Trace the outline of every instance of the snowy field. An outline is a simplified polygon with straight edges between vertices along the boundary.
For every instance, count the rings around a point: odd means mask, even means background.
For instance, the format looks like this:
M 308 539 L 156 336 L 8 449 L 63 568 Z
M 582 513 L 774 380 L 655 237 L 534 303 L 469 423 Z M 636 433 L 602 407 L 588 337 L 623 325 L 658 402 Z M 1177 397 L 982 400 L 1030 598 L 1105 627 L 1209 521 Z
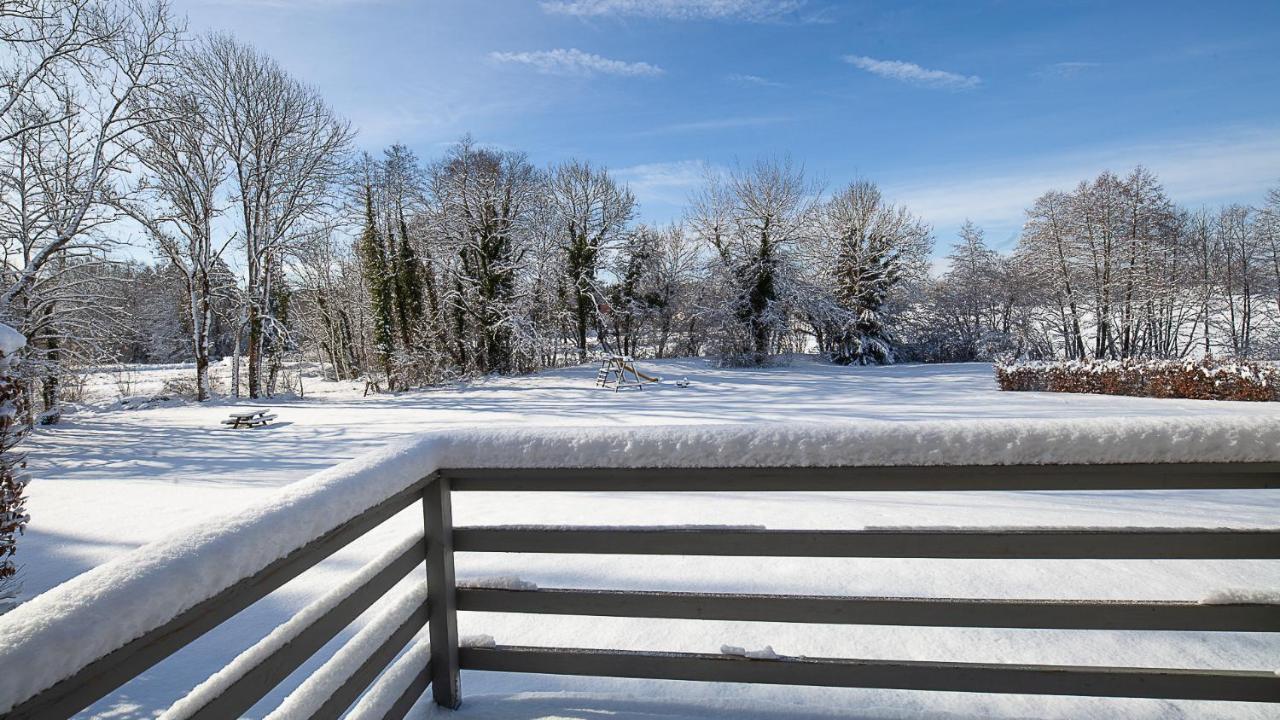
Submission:
M 587 426 L 624 435 L 637 425 L 941 420 L 963 424 L 976 418 L 1075 418 L 1122 424 L 1129 418 L 1251 415 L 1280 421 L 1277 405 L 998 392 L 987 364 L 847 369 L 800 359 L 788 368 L 720 371 L 699 360 L 642 363 L 642 370 L 692 383 L 682 390 L 669 383 L 619 395 L 593 388 L 594 366 L 392 396 L 362 397 L 360 386 L 305 380 L 306 398 L 266 402 L 280 418 L 268 428 L 231 432 L 219 424 L 230 403 L 117 409 L 117 394 L 155 394 L 166 379 L 190 371 L 173 367 L 92 375 L 85 392 L 92 403 L 32 439 L 31 525 L 20 547 L 25 598 L 194 522 L 258 505 L 280 486 L 404 436 L 440 428 L 478 427 Z M 550 587 L 874 595 L 1196 600 L 1220 589 L 1280 590 L 1280 563 L 1261 561 L 1015 561 L 831 559 L 673 558 L 459 554 L 456 565 L 462 581 L 507 576 Z M 576 494 L 457 494 L 453 511 L 456 524 L 746 524 L 782 528 L 850 529 L 897 525 L 1052 525 L 1280 527 L 1280 492 L 1171 491 L 1167 492 L 994 493 Z M 462 634 L 488 634 L 507 644 L 717 652 L 723 644 L 808 656 L 1253 669 L 1280 667 L 1280 638 L 1259 634 L 1062 631 L 834 626 L 475 614 L 461 615 Z M 463 673 L 464 707 L 457 718 L 971 718 L 1275 718 L 1274 709 L 1258 705 L 754 686 L 469 673 Z M 102 718 L 150 718 L 274 627 L 421 523 L 420 511 L 413 508 L 132 683 L 95 709 Z M 253 715 L 261 718 L 348 636 L 340 638 L 263 702 Z

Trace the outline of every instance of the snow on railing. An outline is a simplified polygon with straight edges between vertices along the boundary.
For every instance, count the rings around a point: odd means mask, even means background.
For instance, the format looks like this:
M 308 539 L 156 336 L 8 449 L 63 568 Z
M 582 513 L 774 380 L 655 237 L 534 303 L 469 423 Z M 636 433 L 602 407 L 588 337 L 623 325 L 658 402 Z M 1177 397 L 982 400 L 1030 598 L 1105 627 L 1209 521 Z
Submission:
M 10 710 L 120 648 L 343 528 L 345 523 L 413 489 L 421 496 L 421 486 L 439 468 L 706 468 L 1280 462 L 1280 424 L 1269 418 L 1216 417 L 1085 420 L 983 420 L 880 423 L 650 427 L 619 432 L 614 428 L 499 429 L 432 432 L 342 464 L 284 488 L 267 501 L 230 516 L 217 518 L 140 548 L 51 589 L 0 618 L 0 714 Z

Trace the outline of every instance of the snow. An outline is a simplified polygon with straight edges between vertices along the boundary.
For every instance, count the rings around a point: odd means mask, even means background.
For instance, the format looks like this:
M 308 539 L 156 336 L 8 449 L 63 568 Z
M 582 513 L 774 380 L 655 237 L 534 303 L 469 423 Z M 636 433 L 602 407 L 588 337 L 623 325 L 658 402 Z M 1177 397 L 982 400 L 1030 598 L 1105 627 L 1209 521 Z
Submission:
M 1280 589 L 1272 590 L 1242 589 L 1228 589 L 1215 591 L 1201 598 L 1200 603 L 1208 605 L 1237 604 L 1265 604 L 1280 605 Z
M 855 422 L 839 425 L 804 423 L 770 426 L 646 427 L 624 433 L 598 428 L 467 430 L 422 441 L 424 445 L 439 441 L 438 461 L 442 467 L 593 467 L 674 467 L 861 466 L 908 464 L 918 465 L 1112 463 L 1280 460 L 1280 425 L 1270 418 L 1135 418 L 1122 423 L 1103 420 L 974 420 L 960 425 L 947 421 Z
M 187 717 L 220 695 L 229 687 L 276 652 L 291 642 L 300 634 L 411 547 L 424 542 L 423 533 L 409 536 L 338 585 L 325 595 L 303 609 L 273 631 L 265 638 L 241 654 L 160 716 L 161 720 L 178 720 Z
M 522 590 L 538 590 L 537 584 L 514 576 L 499 576 L 470 579 L 457 579 L 456 586 L 461 587 L 483 589 Z
M 351 709 L 346 720 L 379 720 L 384 717 L 414 679 L 429 662 L 431 649 L 428 636 L 428 630 L 424 628 L 411 643 L 408 650 L 395 660 Z
M 772 646 L 767 645 L 760 649 L 756 650 L 748 650 L 741 647 L 729 645 L 722 645 L 720 649 L 720 654 L 750 659 L 765 660 L 779 660 L 784 658 L 775 652 Z
M 26 338 L 19 332 L 15 329 L 5 324 L 0 323 L 0 354 L 6 357 L 12 356 L 26 346 Z
M 491 648 L 496 647 L 496 642 L 494 636 L 487 634 L 477 634 L 473 635 L 467 635 L 459 637 L 459 647 L 472 648 Z
M 87 664 L 139 636 L 345 522 L 351 516 L 384 500 L 435 468 L 427 466 L 434 442 L 398 443 L 281 489 L 265 504 L 192 527 L 69 580 L 0 617 L 0 634 L 7 642 L 0 649 L 0 666 L 26 668 L 23 673 L 0 673 L 0 713 Z
M 693 380 L 686 390 L 663 384 L 625 395 L 594 389 L 594 366 L 365 399 L 359 385 L 307 381 L 307 397 L 263 402 L 281 417 L 265 429 L 234 432 L 217 427 L 233 403 L 177 404 L 113 412 L 114 395 L 91 395 L 87 406 L 32 438 L 31 526 L 19 549 L 27 599 L 94 567 L 70 586 L 90 593 L 92 606 L 33 599 L 0 619 L 7 645 L 0 646 L 0 665 L 56 675 L 78 661 L 21 644 L 32 631 L 22 618 L 139 630 L 163 611 L 251 571 L 254 565 L 419 477 L 430 464 L 645 464 L 674 457 L 690 465 L 728 464 L 931 461 L 1035 462 L 1064 457 L 1136 460 L 1277 459 L 1280 406 L 1267 404 L 998 392 L 988 364 L 838 369 L 801 359 L 788 368 L 719 371 L 700 361 L 641 362 L 641 371 Z M 1280 493 L 1273 491 L 1054 492 L 1050 493 L 458 493 L 453 514 L 458 525 L 638 525 L 859 529 L 871 526 L 948 526 L 1275 527 L 1280 524 Z M 542 587 L 934 597 L 1013 597 L 1200 600 L 1225 587 L 1260 593 L 1280 588 L 1280 567 L 1272 561 L 979 561 L 796 559 L 764 566 L 758 559 L 459 554 L 459 578 L 514 578 Z M 1081 632 L 544 617 L 462 613 L 462 632 L 487 634 L 507 644 L 714 652 L 724 643 L 809 656 L 1272 669 L 1280 639 L 1258 634 Z M 1195 716 L 1266 717 L 1258 707 L 1093 699 L 704 685 L 695 683 L 464 673 L 464 709 L 457 717 L 579 716 L 596 707 L 627 717 L 691 717 L 842 716 L 841 708 L 864 707 L 866 717 L 955 716 L 1070 718 Z M 421 525 L 421 510 L 410 509 L 95 706 L 100 714 L 150 718 Z M 262 718 L 335 650 L 327 648 L 248 715 Z M 148 393 L 190 369 L 138 369 L 134 392 Z M 72 656 L 94 655 L 100 639 L 67 633 L 55 641 Z M 125 553 L 156 541 L 157 562 L 140 562 Z M 3 673 L 0 696 L 11 698 L 24 680 Z M 160 571 L 164 557 L 184 558 L 184 569 Z M 373 450 L 379 454 L 340 469 L 325 469 Z M 109 378 L 88 387 L 114 392 Z M 279 489 L 317 470 L 305 483 Z M 477 453 L 473 442 L 496 443 Z
M 390 600 L 384 609 L 284 700 L 278 708 L 267 716 L 268 720 L 291 720 L 315 717 L 322 706 L 381 645 L 427 601 L 427 586 L 425 581 L 420 581 Z

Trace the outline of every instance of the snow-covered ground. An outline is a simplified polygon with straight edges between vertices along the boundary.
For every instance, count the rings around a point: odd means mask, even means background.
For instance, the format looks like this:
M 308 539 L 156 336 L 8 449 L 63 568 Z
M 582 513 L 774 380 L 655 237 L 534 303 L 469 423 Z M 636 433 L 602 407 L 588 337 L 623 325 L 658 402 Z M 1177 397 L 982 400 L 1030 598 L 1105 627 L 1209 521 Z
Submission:
M 32 438 L 31 526 L 19 549 L 28 597 L 132 549 L 202 520 L 258 504 L 282 485 L 410 434 L 432 429 L 465 427 L 592 426 L 625 435 L 636 425 L 937 420 L 965 423 L 976 418 L 1077 418 L 1118 423 L 1137 417 L 1249 415 L 1280 421 L 1280 406 L 1257 404 L 998 392 L 987 364 L 839 369 L 801 358 L 788 368 L 722 371 L 695 359 L 641 365 L 669 380 L 688 377 L 691 387 L 658 386 L 617 394 L 593 388 L 594 367 L 579 367 L 522 378 L 494 379 L 453 388 L 364 398 L 358 385 L 305 380 L 306 399 L 265 402 L 280 418 L 267 428 L 231 432 L 220 425 L 229 402 L 198 406 L 164 402 L 143 410 L 109 409 L 117 395 L 153 395 L 168 378 L 192 372 L 180 366 L 95 374 L 87 384 L 88 406 Z M 1198 599 L 1223 588 L 1280 590 L 1280 564 L 1266 561 L 959 561 L 848 559 L 785 560 L 459 554 L 459 578 L 517 577 L 547 587 L 991 597 Z M 1280 492 L 1181 492 L 773 494 L 457 494 L 454 511 L 457 524 L 751 524 L 779 528 L 852 528 L 893 525 L 1106 525 L 1274 527 L 1280 525 Z M 1280 667 L 1280 639 L 1262 634 L 1104 632 L 875 627 L 462 614 L 463 634 L 489 633 L 501 643 L 717 652 L 725 644 L 751 651 L 770 646 L 782 655 L 1257 669 Z M 465 707 L 456 717 L 672 718 L 676 717 L 1061 718 L 1273 717 L 1274 708 L 1252 705 L 778 687 L 463 673 Z M 104 717 L 150 717 L 422 522 L 412 509 L 121 690 L 98 707 Z M 253 711 L 260 718 L 339 646 L 340 638 Z

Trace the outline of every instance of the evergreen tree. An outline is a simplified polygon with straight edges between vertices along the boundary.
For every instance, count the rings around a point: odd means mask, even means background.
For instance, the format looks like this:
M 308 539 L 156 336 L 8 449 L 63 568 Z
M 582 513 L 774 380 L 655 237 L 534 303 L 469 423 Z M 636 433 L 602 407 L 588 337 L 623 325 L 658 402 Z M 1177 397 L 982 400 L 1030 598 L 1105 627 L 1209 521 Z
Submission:
M 841 364 L 894 363 L 894 338 L 886 322 L 885 313 L 892 293 L 906 277 L 921 274 L 932 245 L 929 227 L 905 209 L 888 203 L 874 183 L 859 181 L 853 183 L 825 204 L 822 218 L 818 257 L 829 258 L 832 275 L 829 279 L 833 298 L 843 312 L 830 331 L 832 360 Z
M 394 381 L 392 363 L 395 347 L 395 289 L 396 279 L 389 271 L 386 248 L 377 226 L 373 208 L 372 188 L 366 184 L 364 189 L 366 209 L 366 224 L 360 240 L 358 250 L 371 300 L 373 340 L 390 387 L 394 390 Z
M 410 241 L 406 222 L 402 214 L 399 220 L 399 238 L 394 262 L 395 304 L 401 339 L 405 348 L 409 349 L 415 345 L 414 339 L 423 316 L 423 279 L 418 258 Z

